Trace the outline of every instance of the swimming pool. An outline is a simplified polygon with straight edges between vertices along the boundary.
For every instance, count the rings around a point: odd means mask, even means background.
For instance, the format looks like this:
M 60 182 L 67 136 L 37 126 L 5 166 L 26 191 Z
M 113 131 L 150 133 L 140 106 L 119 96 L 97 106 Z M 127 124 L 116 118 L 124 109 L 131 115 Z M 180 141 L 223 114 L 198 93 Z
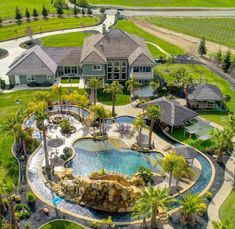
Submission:
M 162 158 L 162 154 L 156 152 L 148 153 L 141 153 L 128 149 L 118 149 L 108 141 L 94 141 L 91 139 L 81 139 L 74 143 L 73 147 L 74 147 L 76 154 L 72 161 L 67 164 L 67 167 L 73 168 L 73 172 L 74 176 L 89 176 L 92 172 L 99 171 L 103 169 L 112 172 L 116 172 L 120 173 L 124 175 L 131 176 L 137 172 L 140 167 L 144 167 L 148 168 L 157 173 L 161 172 L 160 166 L 156 166 L 156 161 Z

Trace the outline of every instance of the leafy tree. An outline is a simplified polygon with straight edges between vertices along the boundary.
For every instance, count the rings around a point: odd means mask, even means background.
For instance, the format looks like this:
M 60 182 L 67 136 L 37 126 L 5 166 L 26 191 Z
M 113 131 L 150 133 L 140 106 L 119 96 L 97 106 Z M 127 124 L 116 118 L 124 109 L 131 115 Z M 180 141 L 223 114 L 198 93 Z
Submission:
M 26 9 L 25 16 L 27 19 L 30 19 L 31 16 L 29 11 L 27 7 Z
M 1 89 L 5 89 L 6 87 L 6 85 L 5 80 L 0 79 L 0 87 Z
M 91 89 L 91 97 L 92 95 L 92 90 L 93 92 L 93 99 L 94 105 L 96 105 L 97 97 L 97 89 L 101 87 L 102 85 L 102 80 L 100 80 L 100 79 L 96 77 L 93 77 L 88 80 L 88 85 Z
M 15 13 L 15 19 L 17 20 L 21 20 L 22 19 L 22 15 L 20 9 L 17 7 L 16 6 Z
M 61 16 L 64 14 L 63 7 L 60 3 L 57 7 L 57 13 L 60 17 Z
M 43 5 L 42 10 L 42 14 L 45 19 L 48 15 L 48 11 L 46 7 L 44 6 L 46 5 Z
M 141 114 L 140 114 L 134 119 L 133 124 L 134 127 L 137 131 L 138 129 L 139 134 L 138 132 L 137 143 L 140 147 L 141 145 L 141 143 L 142 131 L 145 125 L 145 123 L 143 119 L 143 115 Z
M 207 50 L 206 45 L 205 37 L 203 37 L 200 42 L 198 50 L 199 55 L 202 56 L 207 54 Z
M 79 6 L 85 8 L 86 8 L 90 5 L 89 4 L 87 0 L 80 0 L 79 2 Z
M 141 83 L 135 78 L 130 78 L 132 79 L 127 80 L 125 84 L 127 88 L 127 91 L 132 91 L 136 88 L 137 88 L 141 87 Z
M 73 13 L 76 17 L 77 16 L 79 12 L 79 8 L 75 5 L 74 4 Z
M 154 94 L 159 86 L 159 82 L 158 84 L 156 81 L 152 81 L 151 80 L 150 85 L 153 91 Z
M 152 134 L 155 122 L 159 119 L 161 114 L 160 107 L 158 106 L 150 105 L 152 106 L 148 106 L 145 113 L 144 114 L 150 121 L 149 138 L 148 144 L 149 148 L 152 148 L 152 144 L 151 146 L 152 140 Z
M 100 8 L 100 13 L 103 14 L 105 13 L 106 9 L 103 7 Z
M 112 116 L 115 116 L 116 114 L 115 110 L 115 106 L 117 95 L 123 93 L 123 91 L 124 87 L 117 81 L 114 81 L 110 84 L 106 84 L 104 90 L 105 93 L 109 93 L 112 94 Z
M 231 54 L 230 50 L 228 50 L 225 55 L 222 61 L 222 68 L 225 73 L 226 73 L 228 72 L 230 68 L 232 63 L 231 58 Z
M 57 98 L 59 102 L 60 112 L 61 114 L 62 112 L 62 90 L 61 86 L 55 85 L 53 85 L 51 90 L 51 94 Z
M 151 186 L 144 190 L 143 192 L 139 199 L 136 202 L 134 209 L 138 211 L 144 216 L 149 215 L 151 215 L 151 223 L 150 227 L 153 228 L 157 228 L 157 218 L 159 215 L 159 208 L 163 208 L 164 209 L 169 207 L 175 200 L 170 196 L 169 197 L 168 189 L 165 188 L 163 189 L 158 188 L 160 187 L 154 188 Z
M 86 13 L 84 8 L 82 8 L 82 12 L 83 18 L 85 16 L 85 12 Z
M 34 7 L 33 12 L 33 17 L 36 18 L 38 17 L 38 13 L 36 9 Z
M 194 195 L 190 193 L 187 194 L 182 196 L 182 198 L 179 202 L 181 206 L 180 211 L 182 218 L 183 222 L 187 224 L 188 223 L 192 223 L 196 220 L 196 216 L 197 216 L 205 212 L 206 210 L 206 205 L 204 200 L 203 197 L 199 196 L 199 194 L 196 194 Z
M 153 173 L 151 169 L 141 166 L 138 170 L 139 176 L 144 180 L 145 184 L 149 184 L 153 183 Z
M 89 8 L 88 6 L 87 13 L 90 17 L 91 16 L 93 12 L 90 6 Z

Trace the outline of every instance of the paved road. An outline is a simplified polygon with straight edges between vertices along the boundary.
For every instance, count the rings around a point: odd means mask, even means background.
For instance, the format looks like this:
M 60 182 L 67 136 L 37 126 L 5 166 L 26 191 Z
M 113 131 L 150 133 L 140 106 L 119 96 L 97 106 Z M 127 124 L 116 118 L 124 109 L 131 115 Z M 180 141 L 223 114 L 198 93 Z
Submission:
M 1 60 L 0 61 L 0 78 L 4 79 L 7 84 L 8 82 L 8 76 L 6 76 L 6 74 L 9 70 L 9 66 L 15 58 L 21 54 L 26 49 L 22 49 L 19 45 L 23 42 L 24 42 L 30 39 L 28 37 L 25 37 L 21 38 L 8 41 L 2 42 L 0 44 L 0 48 L 2 48 L 8 50 L 9 54 L 9 56 Z M 97 25 L 99 26 L 94 26 L 90 27 L 73 29 L 64 30 L 51 32 L 47 32 L 39 34 L 34 35 L 33 38 L 36 39 L 52 35 L 62 34 L 72 32 L 77 32 L 93 30 L 100 32 L 102 32 L 102 25 Z M 113 15 L 108 15 L 105 21 L 104 22 L 107 26 L 107 27 L 112 25 L 113 24 L 115 19 Z

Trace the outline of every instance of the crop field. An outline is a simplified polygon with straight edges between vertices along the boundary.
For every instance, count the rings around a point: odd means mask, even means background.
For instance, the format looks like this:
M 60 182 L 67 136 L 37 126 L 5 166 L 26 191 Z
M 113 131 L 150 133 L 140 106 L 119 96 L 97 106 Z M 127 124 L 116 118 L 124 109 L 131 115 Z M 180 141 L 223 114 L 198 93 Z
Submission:
M 141 19 L 161 27 L 167 28 L 167 29 L 193 36 L 198 37 L 205 37 L 206 39 L 226 46 L 235 48 L 235 18 L 210 18 L 200 17 L 196 18 L 188 17 L 151 17 L 145 16 L 147 17 L 138 17 Z
M 32 29 L 34 34 L 44 32 L 59 30 L 66 29 L 78 28 L 82 26 L 89 26 L 94 25 L 98 23 L 98 18 L 96 17 L 80 17 L 78 18 L 73 17 L 69 18 L 51 18 L 46 20 L 42 19 L 37 21 L 25 22 L 19 25 L 16 24 L 8 25 L 0 27 L 0 41 L 2 41 L 19 37 L 25 36 L 27 27 L 33 28 Z
M 147 41 L 149 41 L 155 43 L 168 53 L 172 55 L 177 55 L 184 54 L 184 50 L 178 47 L 150 34 L 146 32 L 137 26 L 132 22 L 127 20 L 121 20 L 113 27 L 118 28 L 119 28 L 129 33 L 134 34 L 143 38 Z M 156 48 L 151 45 L 150 49 L 154 57 L 155 56 L 156 58 L 156 55 L 162 56 L 166 56 L 159 50 L 153 49 Z
M 94 4 L 113 5 L 130 6 L 134 6 L 136 7 L 141 6 L 166 7 L 234 7 L 234 1 L 232 0 L 222 0 L 224 1 L 218 0 L 210 0 L 206 1 L 198 0 L 152 0 L 127 0 L 129 1 L 123 0 L 105 0 L 107 1 L 99 0 L 90 0 L 89 2 Z

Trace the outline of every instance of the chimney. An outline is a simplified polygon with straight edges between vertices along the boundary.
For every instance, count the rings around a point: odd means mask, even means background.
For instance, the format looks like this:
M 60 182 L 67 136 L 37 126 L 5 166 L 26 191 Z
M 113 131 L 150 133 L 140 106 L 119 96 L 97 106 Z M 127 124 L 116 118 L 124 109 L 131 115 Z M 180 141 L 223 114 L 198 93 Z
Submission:
M 104 23 L 102 26 L 102 34 L 104 35 L 106 32 L 106 25 Z
M 100 46 L 103 53 L 104 51 L 104 45 L 102 41 L 100 44 Z

